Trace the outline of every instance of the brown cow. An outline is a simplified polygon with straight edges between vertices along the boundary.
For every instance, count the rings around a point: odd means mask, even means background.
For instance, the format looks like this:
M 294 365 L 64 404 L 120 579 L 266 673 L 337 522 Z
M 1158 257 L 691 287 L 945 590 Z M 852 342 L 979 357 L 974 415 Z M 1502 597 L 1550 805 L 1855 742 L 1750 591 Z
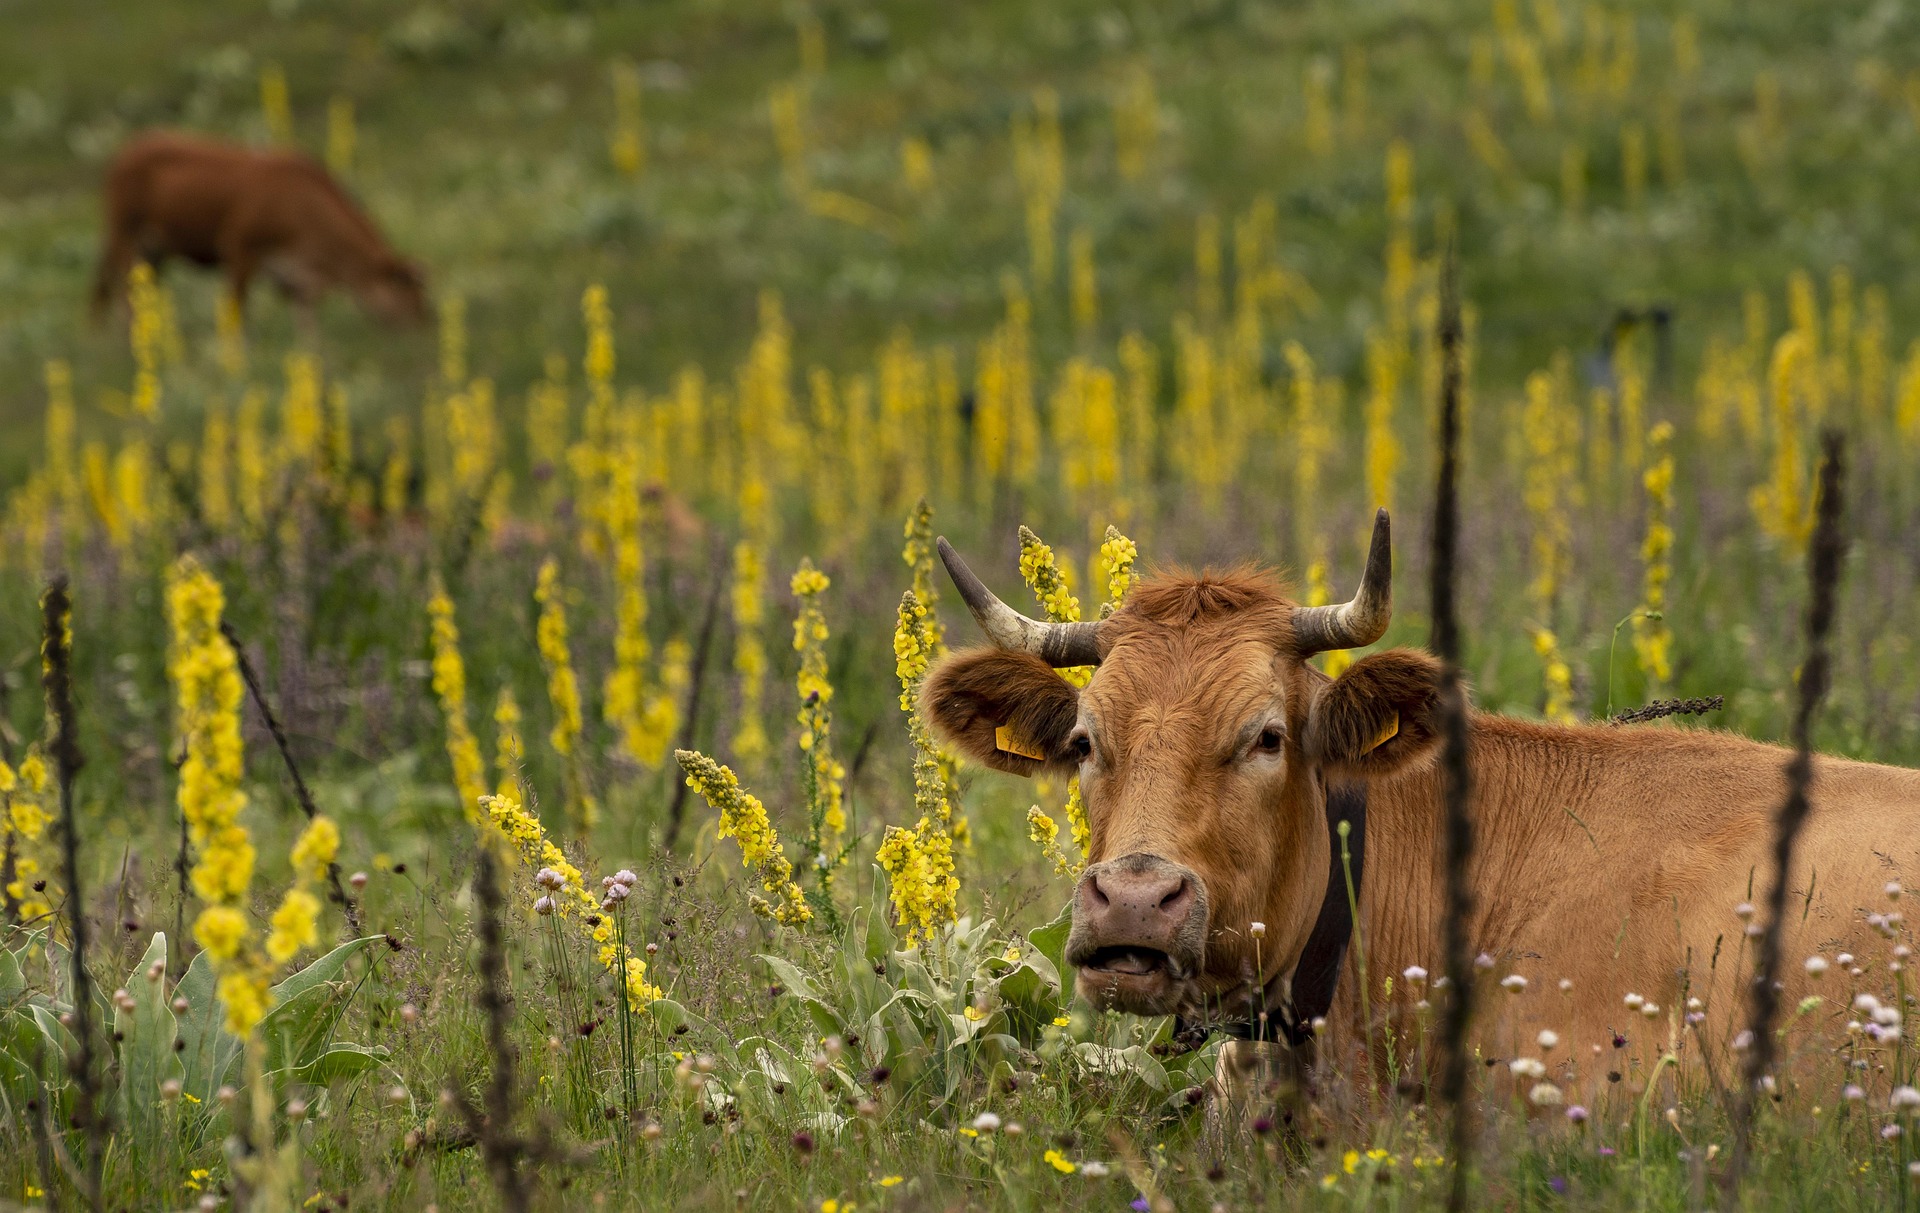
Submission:
M 421 271 L 390 248 L 367 215 L 318 163 L 299 153 L 251 148 L 174 133 L 151 133 L 126 145 L 112 162 L 105 183 L 106 232 L 92 300 L 96 318 L 115 303 L 137 258 L 160 268 L 171 256 L 223 270 L 229 294 L 241 316 L 253 275 L 266 274 L 296 308 L 305 327 L 312 329 L 314 307 L 329 290 L 340 286 L 352 292 L 369 312 L 389 320 L 418 324 L 431 314 Z
M 1377 1068 L 1385 1028 L 1400 1032 L 1403 1065 L 1441 966 L 1443 800 L 1436 748 L 1436 659 L 1404 648 L 1363 657 L 1333 680 L 1307 663 L 1313 653 L 1372 644 L 1390 619 L 1390 543 L 1383 509 L 1359 595 L 1344 606 L 1299 608 L 1260 572 L 1158 576 L 1137 586 L 1123 608 L 1099 623 L 1052 625 L 1024 618 L 997 600 L 941 540 L 941 553 L 963 597 L 996 647 L 953 654 L 928 676 L 922 702 L 937 732 L 968 758 L 1010 773 L 1078 774 L 1091 828 L 1089 863 L 1078 884 L 1067 951 L 1081 994 L 1103 1006 L 1200 1022 L 1265 1021 L 1266 1035 L 1304 1041 L 1309 1017 L 1326 1016 L 1322 1055 L 1356 1078 L 1362 1074 L 1360 965 L 1367 971 Z M 1469 725 L 1478 847 L 1470 939 L 1487 962 L 1476 1041 L 1485 1058 L 1530 1059 L 1513 1072 L 1531 1090 L 1534 1060 L 1578 1091 L 1615 1070 L 1640 1079 L 1676 1039 L 1683 1058 L 1725 1049 L 1746 1023 L 1750 908 L 1771 884 L 1771 821 L 1783 794 L 1786 751 L 1720 732 L 1552 726 L 1477 712 Z M 1824 987 L 1830 999 L 1801 1025 L 1838 1031 L 1853 987 L 1888 997 L 1900 918 L 1885 889 L 1920 853 L 1920 772 L 1822 757 L 1791 887 L 1783 1007 Z M 1847 951 L 1867 976 L 1811 973 L 1803 960 Z M 1885 1009 L 1853 1032 L 1893 1037 L 1899 1018 Z M 1360 921 L 1348 943 L 1346 866 L 1353 867 Z M 1083 691 L 1055 675 L 1055 667 L 1098 665 Z M 1331 822 L 1351 822 L 1345 866 Z

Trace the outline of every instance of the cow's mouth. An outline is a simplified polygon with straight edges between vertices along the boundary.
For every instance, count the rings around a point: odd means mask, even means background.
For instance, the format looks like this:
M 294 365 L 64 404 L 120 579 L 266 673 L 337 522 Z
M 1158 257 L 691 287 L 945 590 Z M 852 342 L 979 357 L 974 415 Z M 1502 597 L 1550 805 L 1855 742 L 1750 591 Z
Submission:
M 1094 975 L 1110 974 L 1123 977 L 1144 978 L 1159 975 L 1172 976 L 1172 965 L 1167 952 L 1152 948 L 1130 945 L 1098 947 L 1079 967 Z
M 1167 1014 L 1176 1010 L 1189 983 L 1191 969 L 1169 953 L 1149 946 L 1129 944 L 1100 946 L 1076 959 L 1078 991 L 1098 1007 L 1145 1015 Z

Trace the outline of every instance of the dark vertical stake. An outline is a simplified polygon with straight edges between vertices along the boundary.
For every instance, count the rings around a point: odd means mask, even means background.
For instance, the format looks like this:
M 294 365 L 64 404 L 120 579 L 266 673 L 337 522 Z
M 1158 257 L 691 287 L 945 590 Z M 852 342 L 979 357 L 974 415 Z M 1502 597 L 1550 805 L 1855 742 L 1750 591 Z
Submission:
M 1829 686 L 1831 668 L 1829 641 L 1836 612 L 1836 593 L 1847 546 L 1843 525 L 1845 478 L 1845 442 L 1839 431 L 1828 429 L 1822 433 L 1823 453 L 1818 475 L 1817 520 L 1808 555 L 1810 598 L 1806 619 L 1807 655 L 1800 673 L 1791 734 L 1795 749 L 1786 766 L 1786 791 L 1775 821 L 1774 880 L 1767 897 L 1765 927 L 1757 948 L 1751 996 L 1750 1047 L 1738 1100 L 1734 1108 L 1734 1147 L 1725 1179 L 1725 1208 L 1737 1208 L 1739 1189 L 1750 1155 L 1755 1098 L 1774 1061 L 1775 1047 L 1773 1028 L 1780 1001 L 1774 982 L 1780 960 L 1782 922 L 1796 841 L 1810 810 L 1809 790 L 1813 781 L 1812 721 Z
M 73 797 L 74 782 L 83 761 L 77 742 L 75 707 L 72 694 L 71 603 L 66 574 L 55 574 L 42 596 L 42 656 L 44 696 L 55 729 L 51 744 L 59 790 L 65 908 L 70 937 L 72 1022 L 77 1047 L 69 1063 L 76 1090 L 76 1124 L 88 1135 L 83 1194 L 90 1208 L 101 1209 L 101 1177 L 107 1126 L 97 1087 L 93 1034 L 94 1001 L 86 963 L 88 935 L 79 867 L 79 844 Z
M 492 1062 L 484 1109 L 472 1107 L 462 1091 L 455 1094 L 455 1102 L 474 1135 L 507 1213 L 528 1213 L 530 1197 L 522 1164 L 528 1144 L 514 1132 L 513 1122 L 516 1100 L 513 1046 L 510 1037 L 509 975 L 501 920 L 502 899 L 492 838 L 482 838 L 473 887 L 478 929 L 480 982 L 477 1001 L 486 1021 L 486 1039 Z
M 1466 1210 L 1471 1146 L 1471 1116 L 1466 1101 L 1468 1064 L 1466 1034 L 1472 1011 L 1474 970 L 1468 934 L 1474 904 L 1468 874 L 1474 847 L 1466 710 L 1458 666 L 1460 643 L 1455 601 L 1458 513 L 1457 492 L 1462 366 L 1462 334 L 1455 254 L 1450 244 L 1443 264 L 1438 339 L 1442 361 L 1440 428 L 1440 461 L 1432 535 L 1431 583 L 1433 649 L 1443 662 L 1439 694 L 1443 745 L 1442 760 L 1445 801 L 1444 849 L 1446 879 L 1445 956 L 1450 993 L 1441 1026 L 1442 1070 L 1439 1093 L 1453 1114 L 1451 1151 L 1453 1166 L 1448 1209 Z
M 310 823 L 318 815 L 318 810 L 309 788 L 296 764 L 283 728 L 266 698 L 259 679 L 236 632 L 228 621 L 221 620 L 220 631 L 233 653 L 244 682 L 256 707 L 264 720 L 291 779 L 299 806 Z M 340 879 L 338 861 L 329 861 L 328 873 L 332 898 L 342 908 L 350 934 L 357 937 L 361 930 L 356 903 L 347 895 Z

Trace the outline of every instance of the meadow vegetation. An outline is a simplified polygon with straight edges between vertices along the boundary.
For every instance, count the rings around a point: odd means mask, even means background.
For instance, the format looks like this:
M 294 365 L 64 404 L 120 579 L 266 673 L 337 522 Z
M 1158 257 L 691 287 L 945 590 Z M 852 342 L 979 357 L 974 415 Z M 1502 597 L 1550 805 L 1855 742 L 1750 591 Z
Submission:
M 881 5 L 147 2 L 114 17 L 36 0 L 9 9 L 0 130 L 0 1203 L 81 1208 L 1316 1208 L 1437 1206 L 1452 1163 L 1426 1097 L 1426 1039 L 1392 1040 L 1378 1089 L 1344 1075 L 1210 1123 L 1203 1093 L 1219 1044 L 1076 1002 L 1061 948 L 1087 827 L 1076 787 L 970 770 L 942 751 L 913 706 L 930 661 L 974 637 L 934 566 L 933 535 L 949 534 L 1011 602 L 1014 569 L 1049 619 L 1098 618 L 1153 566 L 1256 559 L 1290 566 L 1303 603 L 1346 596 L 1377 505 L 1401 520 L 1394 644 L 1426 643 L 1424 525 L 1436 469 L 1441 263 L 1454 249 L 1466 307 L 1460 604 L 1466 673 L 1480 707 L 1570 723 L 1684 695 L 1719 707 L 1642 726 L 1789 735 L 1821 427 L 1852 435 L 1848 530 L 1822 750 L 1920 763 L 1914 469 L 1920 457 L 1920 290 L 1903 202 L 1920 182 L 1920 41 L 1898 7 L 1472 2 Z M 135 270 L 128 313 L 93 331 L 82 322 L 104 157 L 151 124 L 304 147 L 329 162 L 432 278 L 434 329 L 387 332 L 336 300 L 313 347 L 263 293 L 242 329 L 219 319 L 213 279 Z M 1691 1036 L 1693 1008 L 1623 1004 L 1664 1041 L 1584 1105 L 1533 1058 L 1476 1067 L 1478 1205 L 1698 1208 L 1729 1145 L 1728 1045 Z M 1759 1107 L 1748 1207 L 1905 1207 L 1917 1184 L 1898 888 L 1873 912 L 1885 954 L 1822 957 L 1829 995 L 1781 1013 L 1797 1077 Z M 1795 1052 L 1808 1017 L 1849 1023 L 1842 1054 Z

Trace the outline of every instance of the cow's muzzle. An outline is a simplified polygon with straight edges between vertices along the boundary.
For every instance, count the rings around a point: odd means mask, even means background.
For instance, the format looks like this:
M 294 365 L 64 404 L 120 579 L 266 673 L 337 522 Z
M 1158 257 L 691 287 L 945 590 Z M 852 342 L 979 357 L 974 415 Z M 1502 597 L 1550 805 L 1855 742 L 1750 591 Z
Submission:
M 1078 969 L 1078 990 L 1098 1006 L 1140 1014 L 1167 1014 L 1176 1009 L 1202 962 L 1208 914 L 1205 886 L 1193 871 L 1155 855 L 1137 853 L 1087 867 L 1076 890 L 1073 925 L 1067 943 L 1066 960 Z

